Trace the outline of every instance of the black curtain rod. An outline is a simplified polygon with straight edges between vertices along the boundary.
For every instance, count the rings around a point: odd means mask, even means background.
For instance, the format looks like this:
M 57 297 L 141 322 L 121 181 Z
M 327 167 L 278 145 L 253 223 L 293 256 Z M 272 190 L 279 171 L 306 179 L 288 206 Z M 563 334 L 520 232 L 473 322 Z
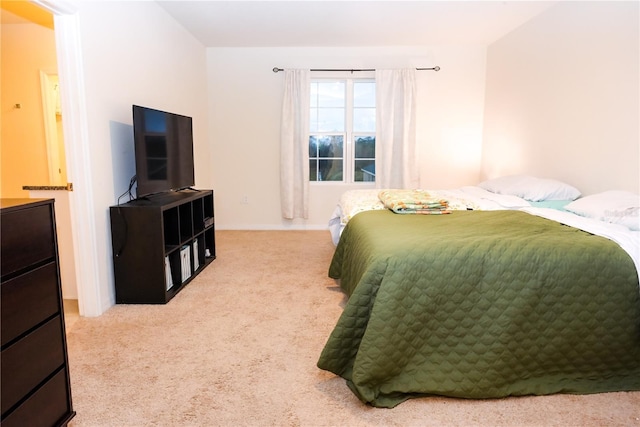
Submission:
M 351 72 L 351 73 L 355 72 L 376 71 L 375 69 L 310 69 L 310 71 L 315 72 Z M 427 70 L 440 71 L 440 66 L 436 66 L 431 68 L 415 68 L 419 71 Z M 274 67 L 272 71 L 275 73 L 285 70 L 277 67 Z

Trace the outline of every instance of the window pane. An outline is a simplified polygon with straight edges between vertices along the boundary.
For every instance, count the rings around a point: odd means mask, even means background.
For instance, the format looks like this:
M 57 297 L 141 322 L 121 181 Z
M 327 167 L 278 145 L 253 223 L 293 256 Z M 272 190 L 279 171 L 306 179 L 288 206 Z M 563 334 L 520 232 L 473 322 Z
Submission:
M 310 108 L 314 108 L 318 106 L 318 83 L 316 82 L 311 82 L 310 95 Z
M 342 135 L 333 135 L 331 136 L 326 136 L 318 137 L 318 157 L 333 158 L 343 158 L 343 141 L 344 139 Z
M 361 136 L 355 138 L 355 158 L 364 158 L 375 159 L 375 136 Z
M 354 82 L 354 107 L 375 107 L 376 101 L 375 82 Z
M 317 173 L 318 168 L 317 167 L 317 159 L 310 159 L 309 162 L 309 180 L 312 181 L 316 181 L 318 180 Z
M 316 82 L 317 88 L 317 106 L 322 107 L 344 107 L 345 103 L 345 81 L 338 81 L 336 82 Z
M 319 156 L 318 155 L 318 151 L 317 151 L 319 143 L 318 140 L 318 136 L 312 135 L 309 138 L 309 156 L 310 158 Z
M 328 160 L 319 160 L 318 165 L 319 169 L 318 174 L 318 181 L 342 181 L 343 177 L 343 163 L 341 159 L 332 159 Z
M 353 115 L 353 130 L 357 132 L 375 132 L 375 121 L 376 117 L 375 108 L 354 108 Z
M 318 132 L 343 132 L 345 128 L 345 108 L 319 108 L 317 115 L 317 122 L 316 127 Z M 313 124 L 309 127 L 313 129 Z
M 359 182 L 371 182 L 375 181 L 375 160 L 356 160 L 355 162 L 354 181 Z
M 316 108 L 311 108 L 310 111 L 310 129 L 309 127 L 310 132 L 317 132 L 318 130 L 318 109 Z

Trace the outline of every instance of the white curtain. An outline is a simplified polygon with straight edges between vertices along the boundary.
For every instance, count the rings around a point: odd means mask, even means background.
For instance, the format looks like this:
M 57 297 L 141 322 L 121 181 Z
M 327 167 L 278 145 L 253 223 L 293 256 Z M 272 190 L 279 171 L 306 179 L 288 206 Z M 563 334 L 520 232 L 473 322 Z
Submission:
M 376 70 L 376 83 L 376 188 L 417 188 L 419 184 L 419 173 L 416 156 L 416 86 L 415 69 L 400 69 L 396 70 Z
M 282 216 L 287 219 L 301 218 L 308 219 L 309 165 L 309 131 L 310 75 L 309 70 L 303 70 L 285 69 L 284 74 L 284 92 L 281 125 L 281 180 L 280 184 Z

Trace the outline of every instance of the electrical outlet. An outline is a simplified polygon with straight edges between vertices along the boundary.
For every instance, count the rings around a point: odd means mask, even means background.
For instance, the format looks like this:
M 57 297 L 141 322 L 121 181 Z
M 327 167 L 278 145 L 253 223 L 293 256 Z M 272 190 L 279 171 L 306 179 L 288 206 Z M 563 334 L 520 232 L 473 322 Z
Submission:
M 241 204 L 249 204 L 249 200 L 247 195 L 243 195 L 241 199 Z

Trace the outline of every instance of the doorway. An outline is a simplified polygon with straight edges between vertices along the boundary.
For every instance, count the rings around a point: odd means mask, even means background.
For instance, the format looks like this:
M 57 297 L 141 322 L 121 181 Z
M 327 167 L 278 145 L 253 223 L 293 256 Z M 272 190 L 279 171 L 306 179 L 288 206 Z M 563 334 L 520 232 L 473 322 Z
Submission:
M 99 316 L 110 306 L 109 301 L 102 301 L 100 297 L 100 288 L 95 276 L 98 264 L 96 252 L 95 222 L 91 196 L 92 180 L 90 172 L 90 161 L 86 148 L 88 138 L 86 134 L 87 122 L 84 104 L 84 93 L 77 8 L 73 1 L 52 2 L 45 0 L 35 0 L 20 2 L 2 2 L 2 7 L 19 5 L 24 6 L 29 5 L 34 10 L 44 11 L 47 16 L 55 22 L 55 43 L 58 61 L 57 67 L 60 87 L 65 88 L 60 92 L 61 103 L 65 118 L 63 126 L 66 152 L 67 177 L 83 184 L 79 190 L 77 185 L 74 191 L 64 191 L 68 198 L 69 224 L 73 224 L 71 243 L 75 255 L 71 271 L 77 285 L 78 312 L 82 316 Z
M 1 191 L 2 197 L 28 197 L 29 193 L 22 187 L 27 186 L 50 186 L 54 184 L 49 178 L 51 171 L 48 162 L 44 122 L 43 88 L 38 79 L 43 70 L 52 75 L 57 74 L 57 55 L 52 15 L 49 16 L 49 22 L 42 22 L 41 15 L 46 12 L 22 8 L 18 10 L 23 15 L 17 15 L 7 8 L 16 3 L 20 5 L 24 2 L 3 2 L 1 11 L 2 33 L 1 42 L 2 70 L 0 74 L 2 81 L 3 112 L 2 117 L 2 174 Z M 55 115 L 51 122 L 55 130 Z M 60 165 L 59 169 L 64 170 Z

